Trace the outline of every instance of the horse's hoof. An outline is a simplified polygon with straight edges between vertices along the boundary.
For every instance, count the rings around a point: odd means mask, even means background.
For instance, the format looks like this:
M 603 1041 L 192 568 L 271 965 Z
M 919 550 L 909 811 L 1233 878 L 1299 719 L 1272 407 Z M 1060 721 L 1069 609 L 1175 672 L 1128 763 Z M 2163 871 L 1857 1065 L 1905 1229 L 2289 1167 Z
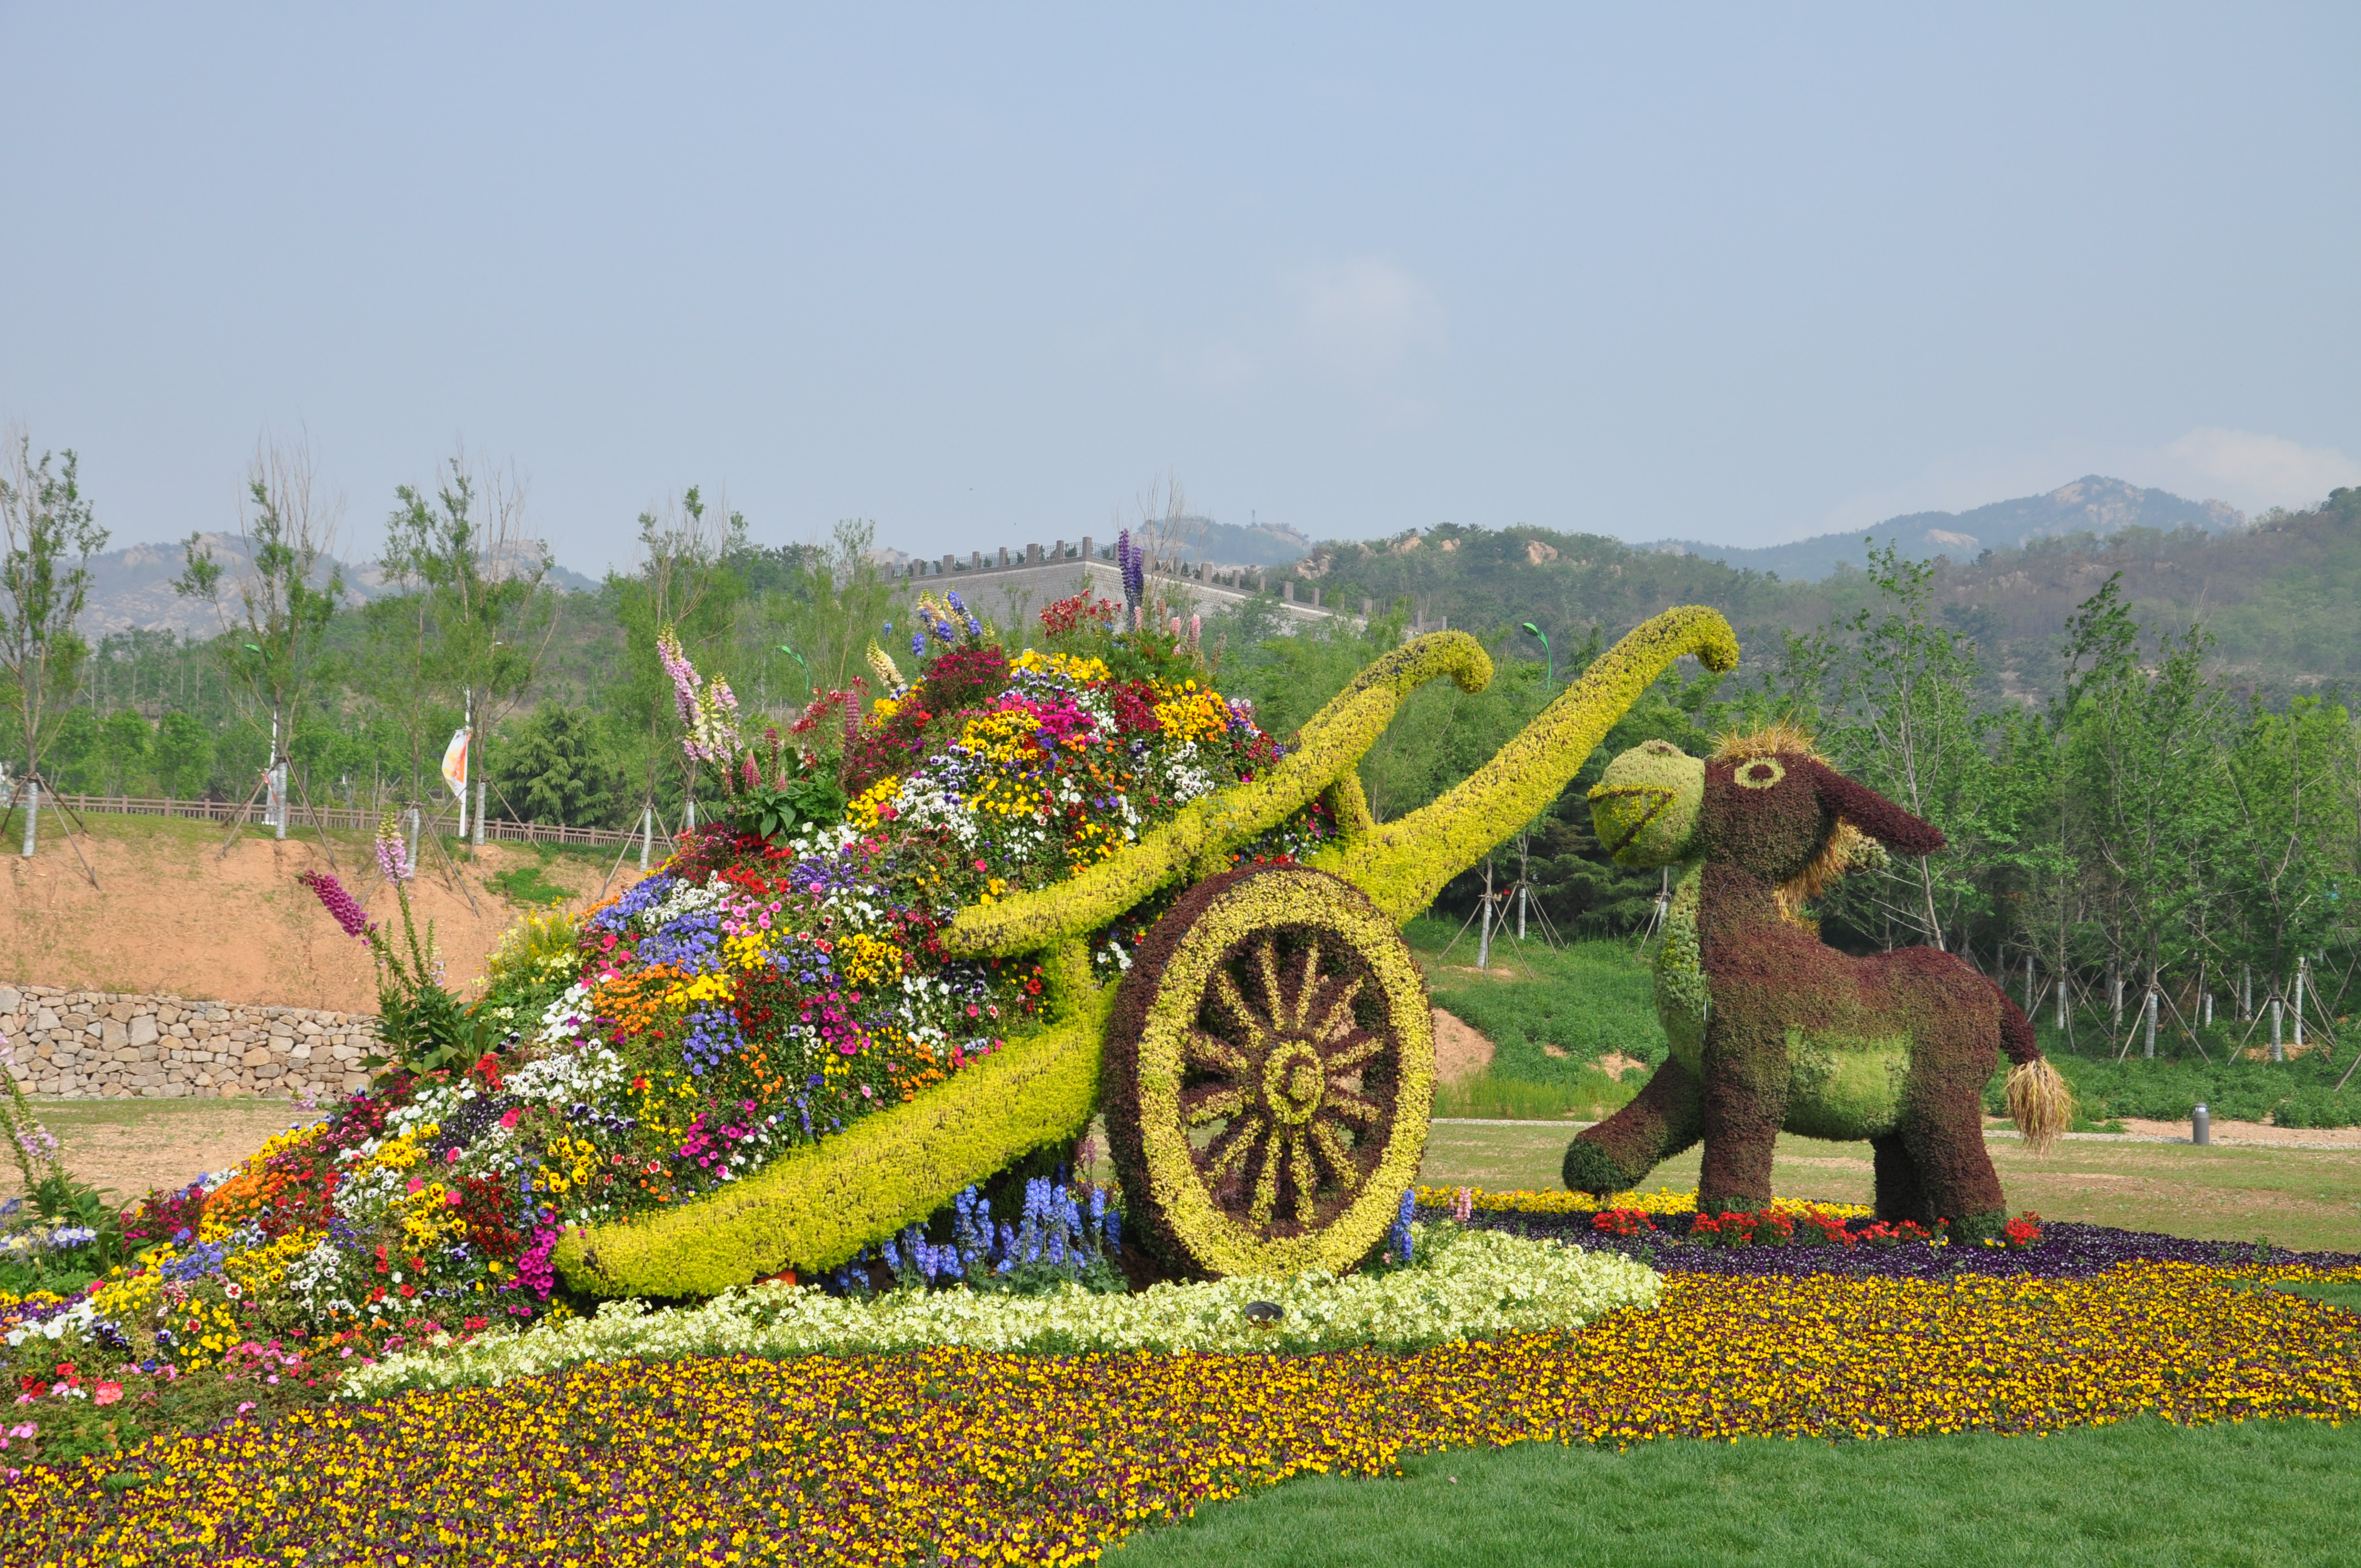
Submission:
M 1563 1180 L 1568 1190 L 1596 1194 L 1601 1197 L 1629 1189 L 1637 1177 L 1625 1171 L 1599 1145 L 1578 1136 L 1568 1145 L 1563 1166 Z
M 1953 1244 L 1979 1245 L 1987 1240 L 1997 1238 L 2003 1234 L 2008 1216 L 2004 1209 L 1949 1220 L 1948 1227 L 1949 1237 Z

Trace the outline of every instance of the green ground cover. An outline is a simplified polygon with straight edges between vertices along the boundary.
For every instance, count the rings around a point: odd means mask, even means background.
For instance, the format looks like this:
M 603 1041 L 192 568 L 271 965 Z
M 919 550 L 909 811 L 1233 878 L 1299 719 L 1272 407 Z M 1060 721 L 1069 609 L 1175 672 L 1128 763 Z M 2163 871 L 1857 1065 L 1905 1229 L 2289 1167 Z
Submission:
M 1619 1074 L 1600 1069 L 1599 1058 L 1617 1053 L 1653 1069 L 1668 1049 L 1654 1010 L 1650 972 L 1629 943 L 1595 939 L 1558 948 L 1538 940 L 1496 943 L 1488 970 L 1476 971 L 1477 935 L 1451 921 L 1429 916 L 1411 922 L 1404 933 L 1428 980 L 1434 1003 L 1477 1029 L 1495 1044 L 1491 1069 L 1472 1081 L 1444 1087 L 1436 1109 L 1439 1115 L 1535 1118 L 1604 1114 L 1626 1103 L 1646 1080 L 1644 1071 L 1627 1069 Z
M 1439 1453 L 1408 1462 L 1400 1479 L 1309 1477 L 1202 1511 L 1187 1524 L 1136 1535 L 1106 1558 L 1127 1568 L 1236 1565 L 1597 1563 L 1620 1568 L 1688 1568 L 1697 1563 L 1851 1565 L 2179 1564 L 2274 1568 L 2353 1561 L 2352 1516 L 2361 1506 L 2361 1431 L 2307 1421 L 2264 1421 L 2186 1429 L 2147 1420 L 2032 1438 L 1974 1435 L 1847 1444 L 1752 1439 L 1731 1443 L 1652 1442 L 1621 1453 L 1535 1443 Z
M 2151 1060 L 2078 1054 L 2046 1026 L 2041 1032 L 2044 1049 L 2072 1085 L 2083 1116 L 2092 1121 L 2128 1117 L 2186 1122 L 2197 1102 L 2205 1102 L 2213 1120 L 2268 1121 L 2286 1127 L 2327 1128 L 2361 1125 L 2361 1072 L 2341 1091 L 2334 1086 L 2351 1065 L 2351 1057 L 2312 1051 L 2281 1063 L 2247 1059 L 2238 1047 L 2245 1026 L 2218 1025 L 2202 1033 L 2212 1063 L 2202 1060 L 2181 1040 L 2179 1051 Z M 2095 1052 L 2094 1043 L 2085 1035 L 2079 1043 Z M 1996 1093 L 1988 1096 L 1988 1106 L 2000 1104 Z

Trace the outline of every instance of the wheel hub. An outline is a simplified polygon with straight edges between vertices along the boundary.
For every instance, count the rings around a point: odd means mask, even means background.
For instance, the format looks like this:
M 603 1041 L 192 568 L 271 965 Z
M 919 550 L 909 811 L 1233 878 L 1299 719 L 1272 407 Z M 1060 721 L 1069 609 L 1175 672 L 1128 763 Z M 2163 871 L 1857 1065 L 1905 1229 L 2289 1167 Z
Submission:
M 1300 1037 L 1280 1042 L 1267 1058 L 1262 1075 L 1263 1101 L 1275 1119 L 1286 1124 L 1300 1125 L 1310 1122 L 1319 1110 L 1327 1086 L 1326 1069 L 1315 1047 Z

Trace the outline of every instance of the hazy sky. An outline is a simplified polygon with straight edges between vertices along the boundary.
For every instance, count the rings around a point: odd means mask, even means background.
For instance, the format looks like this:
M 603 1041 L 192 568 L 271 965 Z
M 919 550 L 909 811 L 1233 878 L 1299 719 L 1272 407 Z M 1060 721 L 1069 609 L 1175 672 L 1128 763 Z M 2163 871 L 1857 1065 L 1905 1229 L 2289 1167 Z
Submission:
M 2361 474 L 2361 6 L 1750 7 L 775 7 L 428 6 L 0 5 L 0 418 L 82 454 L 85 482 L 118 545 L 226 525 L 258 437 L 302 433 L 345 500 L 356 554 L 373 554 L 396 483 L 426 479 L 456 440 L 523 477 L 534 521 L 577 569 L 629 561 L 634 515 L 694 482 L 744 511 L 760 540 L 813 538 L 841 516 L 874 518 L 882 541 L 931 553 L 1110 532 L 1169 473 L 1201 511 L 1355 538 L 1449 521 L 1767 543 L 1923 508 L 1960 509 L 2101 472 L 2251 509 L 2309 502 Z

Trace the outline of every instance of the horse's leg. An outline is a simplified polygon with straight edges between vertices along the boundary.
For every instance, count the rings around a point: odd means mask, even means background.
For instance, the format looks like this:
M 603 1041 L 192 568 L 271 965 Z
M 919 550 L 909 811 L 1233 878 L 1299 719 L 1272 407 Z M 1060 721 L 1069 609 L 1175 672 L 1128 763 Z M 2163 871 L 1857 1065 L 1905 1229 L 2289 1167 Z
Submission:
M 1702 1096 L 1705 1149 L 1697 1205 L 1698 1212 L 1756 1212 L 1769 1206 L 1775 1137 L 1783 1124 L 1791 1076 L 1783 1031 L 1771 1027 L 1747 1028 L 1727 1016 L 1709 1023 L 1705 1045 Z
M 1976 1242 L 1999 1234 L 2005 1221 L 2005 1201 L 1982 1136 L 1982 1093 L 1991 1068 L 1986 1063 L 1954 1065 L 1938 1062 L 1918 1067 L 1913 1073 L 1900 1135 L 1916 1172 L 1921 1190 L 1935 1214 L 1949 1221 L 1953 1242 Z
M 1563 1168 L 1564 1182 L 1570 1190 L 1603 1194 L 1630 1190 L 1661 1161 L 1686 1149 L 1697 1141 L 1703 1127 L 1697 1080 L 1679 1061 L 1667 1058 L 1632 1102 L 1609 1118 L 1577 1135 L 1567 1147 Z
M 1888 1134 L 1870 1138 L 1873 1157 L 1876 1218 L 1882 1221 L 1911 1220 L 1931 1224 L 1935 1215 L 1905 1144 L 1898 1134 Z

